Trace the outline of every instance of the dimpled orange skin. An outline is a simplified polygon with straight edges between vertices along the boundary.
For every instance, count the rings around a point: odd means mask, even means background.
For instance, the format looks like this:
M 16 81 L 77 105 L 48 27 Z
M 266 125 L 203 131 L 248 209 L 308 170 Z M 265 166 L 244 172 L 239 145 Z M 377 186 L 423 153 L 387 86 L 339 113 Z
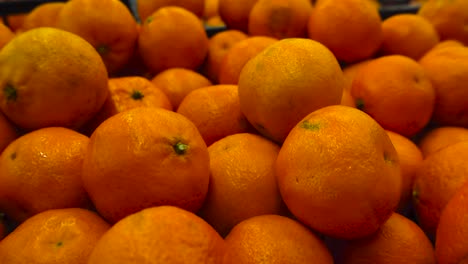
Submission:
M 377 9 L 372 1 L 366 0 L 319 0 L 315 5 L 309 18 L 308 25 L 308 34 L 309 38 L 316 40 L 328 47 L 334 53 L 338 60 L 349 63 L 356 62 L 370 58 L 377 52 L 382 42 L 382 37 L 381 18 Z
M 202 17 L 205 6 L 205 0 L 138 0 L 137 2 L 138 8 L 139 18 L 143 21 L 158 9 L 168 6 L 177 6 L 186 9 L 194 14 L 199 17 Z
M 47 26 L 48 27 L 55 27 L 58 16 L 62 8 L 66 4 L 63 2 L 46 2 L 35 7 L 26 17 L 23 23 L 21 30 L 24 31 L 34 28 Z
M 327 248 L 315 233 L 297 221 L 283 216 L 266 214 L 249 218 L 237 224 L 225 239 L 226 243 L 226 252 L 222 264 L 258 264 L 262 263 L 277 264 L 287 263 L 302 264 L 333 264 L 333 259 Z
M 355 100 L 357 107 L 371 116 L 384 128 L 408 137 L 416 134 L 421 131 L 427 125 L 431 119 L 436 101 L 436 93 L 428 75 L 418 62 L 408 57 L 400 55 L 390 55 L 377 58 L 368 63 L 356 73 L 351 89 L 351 95 Z
M 138 32 L 136 21 L 129 9 L 119 0 L 75 0 L 71 1 L 67 1 L 60 12 L 56 24 L 57 27 L 76 34 L 87 40 L 99 53 L 103 60 L 109 73 L 112 74 L 123 67 L 130 59 L 137 44 Z
M 238 94 L 238 89 L 237 85 L 215 85 L 197 89 L 188 94 L 184 99 L 177 110 L 177 112 L 185 116 L 194 123 L 208 146 L 217 141 L 229 135 L 246 132 L 254 131 L 242 112 L 241 112 Z
M 75 131 L 60 127 L 50 127 L 36 130 L 19 137 L 8 145 L 0 157 L 0 211 L 5 212 L 12 219 L 18 222 L 22 222 L 33 215 L 49 209 L 75 207 L 89 208 L 91 204 L 81 182 L 81 168 L 88 144 L 89 138 Z
M 464 88 L 468 80 L 468 47 L 464 47 L 454 45 L 444 48 L 436 48 L 428 53 L 419 60 L 420 65 L 422 65 L 433 85 L 436 95 L 436 101 L 432 118 L 434 122 L 440 126 L 455 126 L 468 127 L 468 105 L 465 100 L 468 96 L 468 89 Z
M 400 15 L 395 15 L 387 19 L 382 22 L 383 40 L 381 48 L 382 53 L 386 55 L 393 54 L 398 54 L 410 57 L 416 60 L 422 57 L 427 52 L 439 43 L 440 39 L 438 34 L 432 24 L 424 18 L 416 14 L 398 14 Z
M 115 115 L 104 121 L 92 134 L 83 166 L 83 184 L 99 213 L 110 222 L 115 222 L 128 215 L 148 207 L 160 205 L 174 205 L 193 212 L 197 211 L 202 205 L 208 189 L 209 179 L 209 156 L 206 144 L 193 123 L 182 115 L 165 109 L 152 107 L 138 107 Z
M 346 81 L 341 69 L 335 57 L 325 46 L 313 40 L 298 38 L 291 38 L 277 41 L 266 48 L 246 63 L 241 72 L 238 85 L 240 102 L 242 111 L 252 125 L 263 135 L 277 142 L 283 142 L 290 130 L 305 116 L 315 110 L 328 105 L 340 104 L 343 90 L 346 85 Z
M 401 185 L 400 168 L 397 153 L 385 131 L 369 116 L 360 110 L 350 107 L 337 105 L 320 108 L 307 116 L 292 129 L 282 146 L 276 162 L 276 170 L 279 187 L 284 201 L 293 215 L 302 222 L 313 229 L 329 236 L 348 239 L 352 239 L 369 235 L 376 231 L 390 216 L 397 206 L 401 196 Z
M 180 67 L 194 70 L 201 66 L 208 52 L 208 37 L 205 29 L 200 19 L 192 13 L 183 8 L 174 6 L 167 6 L 159 9 L 153 13 L 142 23 L 138 41 L 138 49 L 145 64 L 154 75 L 169 68 Z
M 468 263 L 468 245 L 465 243 L 468 236 L 468 212 L 466 204 L 468 203 L 468 183 L 465 183 L 453 196 L 445 207 L 440 217 L 440 221 L 437 229 L 435 245 L 435 251 L 438 264 L 464 264 Z
M 93 116 L 93 118 L 82 127 L 80 131 L 87 135 L 91 135 L 98 125 L 108 118 L 118 113 L 138 107 L 160 107 L 171 111 L 173 108 L 169 99 L 163 91 L 157 87 L 148 79 L 138 76 L 127 76 L 125 77 L 119 77 L 109 78 L 108 84 L 109 90 L 109 95 L 103 106 L 97 114 Z
M 45 211 L 28 219 L 20 225 L 4 239 L 0 243 L 0 262 L 3 264 L 21 264 L 25 263 L 34 264 L 59 264 L 63 263 L 72 264 L 86 264 L 93 248 L 104 233 L 108 231 L 110 227 L 99 215 L 94 212 L 78 208 L 68 208 L 66 209 L 58 209 Z
M 462 141 L 468 141 L 468 128 L 459 127 L 453 126 L 442 126 L 430 130 L 425 133 L 418 142 L 418 146 L 425 158 L 434 153 L 452 144 Z
M 219 72 L 219 84 L 238 84 L 240 74 L 243 68 L 247 62 L 267 47 L 279 40 L 276 39 L 276 38 L 264 36 L 252 36 L 245 39 L 235 43 L 226 53 L 221 61 Z
M 463 141 L 448 146 L 426 157 L 417 170 L 413 186 L 413 203 L 419 224 L 426 233 L 433 235 L 436 231 L 441 213 L 448 202 L 454 194 L 464 183 L 468 181 L 468 163 L 465 161 L 468 156 L 468 141 Z
M 192 213 L 173 206 L 159 206 L 146 209 L 130 215 L 118 222 L 103 236 L 94 249 L 87 264 L 99 264 L 108 263 L 129 264 L 140 263 L 155 264 L 159 263 L 174 264 L 219 264 L 224 252 L 225 243 L 219 234 L 206 222 Z
M 216 142 L 209 147 L 211 172 L 209 190 L 203 206 L 199 214 L 223 236 L 227 235 L 233 226 L 246 219 L 257 215 L 270 214 L 285 214 L 286 212 L 276 181 L 274 166 L 279 150 L 279 146 L 261 136 L 248 133 L 239 133 L 224 138 Z
M 433 245 L 426 235 L 415 222 L 394 212 L 392 215 L 375 234 L 365 238 L 348 242 L 342 255 L 344 255 L 344 261 L 338 263 L 349 264 L 361 263 L 390 264 L 396 263 L 403 264 L 436 264 L 436 262 Z

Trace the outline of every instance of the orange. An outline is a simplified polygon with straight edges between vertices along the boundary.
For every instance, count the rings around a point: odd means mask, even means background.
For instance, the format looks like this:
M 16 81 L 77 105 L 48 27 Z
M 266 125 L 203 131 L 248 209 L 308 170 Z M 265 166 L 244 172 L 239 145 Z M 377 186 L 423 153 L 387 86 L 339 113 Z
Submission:
M 198 17 L 202 17 L 203 13 L 205 9 L 205 0 L 137 0 L 137 8 L 140 20 L 144 21 L 156 11 L 161 8 L 169 6 L 175 6 L 183 8 L 192 13 Z
M 25 18 L 21 28 L 22 31 L 26 31 L 34 28 L 41 27 L 56 27 L 57 20 L 60 13 L 65 3 L 61 2 L 46 2 L 41 4 L 40 4 L 33 9 L 28 14 Z
M 47 127 L 30 132 L 16 139 L 7 146 L 0 156 L 0 209 L 17 222 L 21 222 L 38 213 L 50 209 L 76 207 L 86 207 L 90 206 L 89 200 L 81 180 L 82 172 L 81 168 L 89 141 L 89 138 L 72 130 L 59 127 Z
M 428 0 L 420 7 L 418 14 L 431 22 L 439 34 L 442 40 L 451 39 L 459 40 L 468 46 L 468 31 L 467 27 L 468 15 L 468 2 L 464 0 L 452 0 L 448 1 L 434 0 Z
M 438 264 L 467 264 L 468 246 L 466 242 L 468 235 L 468 212 L 466 204 L 468 203 L 467 199 L 468 195 L 468 182 L 461 187 L 459 189 L 448 202 L 441 214 L 439 223 L 437 230 L 435 244 L 435 251 Z
M 253 131 L 253 129 L 242 112 L 241 112 L 237 85 L 215 85 L 197 89 L 189 93 L 183 100 L 177 109 L 177 113 L 182 114 L 194 123 L 204 140 L 208 146 L 214 142 L 229 135 L 240 133 Z
M 237 42 L 227 51 L 222 60 L 219 71 L 219 76 L 218 76 L 220 84 L 238 84 L 240 74 L 243 68 L 247 62 L 267 47 L 278 41 L 277 39 L 271 37 L 261 36 L 249 36 L 247 39 L 241 40 Z
M 254 216 L 268 214 L 285 214 L 285 208 L 277 185 L 274 166 L 280 147 L 274 143 L 258 135 L 246 133 L 240 133 L 225 137 L 214 143 L 208 149 L 210 156 L 210 185 L 208 193 L 199 215 L 218 231 L 222 236 L 226 236 L 234 226 L 242 221 Z
M 219 264 L 224 251 L 225 243 L 212 227 L 199 217 L 192 213 L 173 206 L 159 206 L 146 209 L 125 217 L 114 225 L 98 242 L 89 259 L 88 264 L 115 263 L 126 264 L 141 263 L 152 264 L 161 263 L 174 264 L 178 263 L 191 264 L 205 263 L 210 264 Z
M 358 263 L 389 264 L 393 263 L 406 264 L 436 264 L 434 250 L 433 246 L 428 238 L 418 225 L 412 221 L 394 212 L 392 215 L 382 226 L 376 233 L 368 237 L 348 242 L 342 252 L 344 261 L 339 262 L 345 264 Z
M 421 139 L 419 140 L 418 145 L 425 158 L 432 154 L 448 146 L 461 141 L 468 141 L 468 128 L 444 126 L 446 127 L 438 127 L 430 130 L 423 134 Z
M 432 118 L 434 122 L 440 126 L 455 126 L 468 127 L 468 104 L 465 102 L 468 97 L 468 89 L 463 88 L 468 81 L 468 47 L 452 46 L 434 50 L 428 53 L 419 61 L 431 81 L 436 93 L 436 99 L 434 111 Z
M 355 76 L 351 89 L 351 95 L 355 100 L 357 107 L 370 115 L 384 128 L 398 133 L 405 136 L 412 136 L 421 131 L 430 121 L 433 111 L 436 98 L 435 92 L 429 77 L 421 66 L 415 61 L 408 57 L 400 55 L 390 55 L 377 58 L 366 64 Z
M 460 41 L 454 40 L 448 39 L 450 40 L 445 40 L 441 41 L 437 44 L 430 50 L 427 52 L 430 52 L 436 49 L 440 48 L 451 47 L 456 46 L 461 47 L 465 46 Z
M 211 18 L 219 16 L 218 8 L 219 4 L 219 0 L 203 0 L 204 2 L 203 18 L 206 20 L 208 20 Z
M 164 92 L 147 79 L 139 76 L 129 76 L 125 77 L 120 77 L 110 78 L 108 82 L 109 91 L 110 95 L 105 102 L 103 106 L 97 114 L 82 128 L 82 132 L 87 135 L 91 135 L 95 128 L 108 118 L 118 113 L 138 107 L 159 107 L 169 110 L 173 109 L 171 102 Z
M 218 7 L 218 11 L 222 20 L 226 23 L 227 28 L 232 29 L 236 29 L 245 32 L 249 31 L 248 30 L 249 15 L 254 5 L 258 0 L 219 0 Z
M 208 50 L 207 56 L 202 69 L 203 74 L 208 78 L 215 84 L 219 83 L 219 74 L 222 61 L 224 57 L 233 45 L 240 41 L 247 39 L 248 35 L 238 30 L 230 30 L 228 29 L 218 33 L 213 36 L 209 39 Z
M 346 84 L 343 74 L 335 57 L 325 46 L 313 40 L 301 38 L 282 39 L 269 46 L 248 62 L 242 70 L 239 80 L 239 96 L 242 111 L 252 125 L 263 135 L 277 142 L 282 142 L 290 131 L 300 120 L 313 111 L 322 107 L 335 104 L 340 104 L 343 88 Z
M 177 109 L 184 98 L 187 94 L 196 89 L 212 85 L 211 81 L 201 74 L 193 70 L 181 68 L 171 68 L 161 72 L 151 79 L 151 83 L 163 91 L 167 96 L 171 104 L 176 111 Z
M 325 45 L 334 53 L 338 60 L 350 63 L 370 58 L 377 52 L 382 42 L 382 36 L 381 19 L 378 10 L 372 2 L 367 0 L 321 0 L 316 3 L 310 16 L 308 24 L 308 36 L 313 39 Z
M 21 32 L 21 28 L 23 24 L 25 19 L 29 13 L 14 13 L 16 14 L 11 14 L 6 16 L 6 21 L 9 23 L 7 23 L 12 32 L 17 33 Z
M 136 48 L 135 48 L 132 54 L 132 55 L 126 64 L 120 69 L 113 73 L 111 77 L 118 77 L 137 76 L 146 77 L 144 78 L 150 79 L 153 75 L 148 68 L 144 63 L 141 55 L 138 49 Z M 137 24 L 137 27 L 140 28 L 140 24 Z
M 116 114 L 107 119 L 95 130 L 91 136 L 87 153 L 84 158 L 83 171 L 83 179 L 84 185 L 99 213 L 110 222 L 114 223 L 128 215 L 152 206 L 163 205 L 173 205 L 194 212 L 200 208 L 205 198 L 208 189 L 209 179 L 209 156 L 206 144 L 194 124 L 182 115 L 165 109 L 153 107 L 139 107 Z
M 436 229 L 439 222 L 440 215 L 447 203 L 453 195 L 464 183 L 468 181 L 468 163 L 466 163 L 466 157 L 468 157 L 468 141 L 463 141 L 447 147 L 426 157 L 422 164 L 417 169 L 413 187 L 413 203 L 416 210 L 417 217 L 419 224 L 424 231 L 431 236 L 435 234 Z
M 369 62 L 373 60 L 372 59 L 368 59 L 368 60 L 361 61 L 359 62 L 346 65 L 343 68 L 343 73 L 347 81 L 348 85 L 345 86 L 345 89 L 349 91 L 351 90 L 352 84 L 356 75 L 357 75 L 358 71 Z
M 439 36 L 433 25 L 423 17 L 416 14 L 399 14 L 390 17 L 382 22 L 383 43 L 380 49 L 382 53 L 386 55 L 397 54 L 407 56 L 416 60 L 420 58 L 428 51 L 436 45 L 439 41 Z
M 317 235 L 297 221 L 283 216 L 275 215 L 260 215 L 244 220 L 235 226 L 226 238 L 226 255 L 225 253 L 223 264 L 249 264 L 272 263 L 298 263 L 333 264 L 333 258 L 323 242 L 319 238 Z
M 421 165 L 423 161 L 423 156 L 420 150 L 416 144 L 412 141 L 406 137 L 394 132 L 386 130 L 387 133 L 391 141 L 397 152 L 400 163 L 401 176 L 402 180 L 400 201 L 397 210 L 400 213 L 406 213 L 411 203 L 412 199 L 412 194 L 414 179 L 416 175 L 416 172 Z
M 0 112 L 0 153 L 14 140 L 20 135 L 20 133 L 16 127 L 6 118 L 4 114 Z
M 41 264 L 45 263 L 52 264 L 66 263 L 71 264 L 86 264 L 90 254 L 97 242 L 101 237 L 110 227 L 102 218 L 93 212 L 77 208 L 72 208 L 68 209 L 58 209 L 45 211 L 30 218 L 21 224 L 0 243 L 0 262 L 3 264 L 21 264 L 25 263 L 36 264 Z
M 390 139 L 383 128 L 371 117 L 358 109 L 339 105 L 334 105 L 321 108 L 309 114 L 294 126 L 281 147 L 276 163 L 276 168 L 278 183 L 283 199 L 292 214 L 309 227 L 331 237 L 354 239 L 373 234 L 386 221 L 397 207 L 401 194 L 401 184 L 400 167 L 397 153 Z
M 11 40 L 15 37 L 15 35 L 6 25 L 2 24 L 0 24 L 0 50 Z
M 208 19 L 204 20 L 204 26 L 207 27 L 221 27 L 221 29 L 225 27 L 225 23 L 224 22 L 219 15 L 212 17 Z
M 307 25 L 312 8 L 311 0 L 258 0 L 254 5 L 250 13 L 248 23 L 248 31 L 251 36 L 259 35 L 264 36 L 270 36 L 278 39 L 298 37 L 307 37 Z
M 114 73 L 125 65 L 129 60 L 132 55 L 137 43 L 138 33 L 135 19 L 127 7 L 120 0 L 71 0 L 64 5 L 57 20 L 57 27 L 76 34 L 82 37 L 90 43 L 98 52 L 102 58 L 110 74 Z
M 191 12 L 181 7 L 170 6 L 161 8 L 156 11 L 144 21 L 141 27 L 138 42 L 139 51 L 146 66 L 155 74 L 167 69 L 177 67 L 186 68 L 194 70 L 201 66 L 208 52 L 208 38 L 201 20 Z
M 341 101 L 341 103 L 339 104 L 351 107 L 356 107 L 355 101 L 351 94 L 350 89 L 346 89 L 346 87 L 343 91 Z
M 94 48 L 82 38 L 72 33 L 57 29 L 44 27 L 33 29 L 18 35 L 0 51 L 0 91 L 0 108 L 12 122 L 22 128 L 31 130 L 49 126 L 61 126 L 73 128 L 79 127 L 92 117 L 101 107 L 108 96 L 107 73 L 104 63 Z

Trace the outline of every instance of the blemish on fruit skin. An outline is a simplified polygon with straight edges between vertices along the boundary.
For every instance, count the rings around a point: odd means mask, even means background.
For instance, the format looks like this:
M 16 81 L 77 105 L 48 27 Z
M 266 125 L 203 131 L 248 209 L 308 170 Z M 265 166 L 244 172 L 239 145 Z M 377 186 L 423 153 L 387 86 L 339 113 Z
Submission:
M 13 160 L 15 160 L 17 156 L 17 154 L 18 153 L 14 152 L 10 155 L 10 159 Z
M 12 85 L 10 84 L 8 84 L 4 87 L 3 91 L 8 102 L 9 101 L 16 101 L 17 97 L 17 92 L 16 88 Z
M 319 130 L 320 128 L 320 124 L 316 123 L 312 123 L 307 120 L 304 120 L 304 121 L 300 123 L 299 127 L 302 128 L 309 130 Z
M 56 246 L 59 247 L 63 246 L 63 242 L 61 241 L 60 241 L 56 243 Z

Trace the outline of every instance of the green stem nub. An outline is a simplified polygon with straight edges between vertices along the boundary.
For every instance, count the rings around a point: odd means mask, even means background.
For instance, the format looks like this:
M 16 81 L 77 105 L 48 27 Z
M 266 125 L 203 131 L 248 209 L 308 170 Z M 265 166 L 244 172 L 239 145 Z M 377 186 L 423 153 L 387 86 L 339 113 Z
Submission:
M 357 98 L 355 102 L 356 104 L 356 108 L 360 110 L 364 110 L 365 104 L 364 105 L 364 100 L 360 98 L 358 98 L 358 100 Z
M 143 99 L 144 96 L 142 92 L 137 90 L 133 90 L 131 94 L 131 98 L 135 100 L 139 100 Z
M 188 149 L 188 145 L 183 143 L 179 141 L 180 142 L 177 142 L 174 146 L 173 144 L 173 148 L 176 153 L 176 154 L 181 155 L 187 154 L 186 153 Z
M 8 84 L 7 84 L 4 89 L 4 93 L 7 100 L 8 101 L 16 101 L 17 97 L 17 90 L 12 85 Z
M 102 55 L 106 55 L 109 51 L 109 47 L 106 45 L 98 45 L 96 49 L 99 54 Z

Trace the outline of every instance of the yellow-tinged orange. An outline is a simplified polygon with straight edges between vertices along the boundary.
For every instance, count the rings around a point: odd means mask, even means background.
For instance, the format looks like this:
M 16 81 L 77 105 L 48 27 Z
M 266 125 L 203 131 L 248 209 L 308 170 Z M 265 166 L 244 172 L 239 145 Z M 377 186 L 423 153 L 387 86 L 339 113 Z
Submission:
M 246 63 L 241 72 L 238 85 L 240 102 L 242 111 L 252 125 L 263 135 L 277 142 L 282 142 L 286 137 L 291 129 L 305 116 L 315 110 L 329 105 L 340 104 L 342 95 L 346 82 L 341 69 L 336 59 L 327 47 L 316 41 L 303 38 L 291 38 L 277 41 L 266 48 Z
M 51 126 L 62 126 L 72 128 L 78 128 L 98 112 L 108 95 L 107 81 L 108 77 L 106 68 L 101 58 L 95 49 L 84 39 L 72 33 L 54 28 L 43 27 L 30 30 L 20 34 L 8 43 L 0 52 L 0 106 L 1 110 L 13 123 L 22 128 L 30 130 Z

